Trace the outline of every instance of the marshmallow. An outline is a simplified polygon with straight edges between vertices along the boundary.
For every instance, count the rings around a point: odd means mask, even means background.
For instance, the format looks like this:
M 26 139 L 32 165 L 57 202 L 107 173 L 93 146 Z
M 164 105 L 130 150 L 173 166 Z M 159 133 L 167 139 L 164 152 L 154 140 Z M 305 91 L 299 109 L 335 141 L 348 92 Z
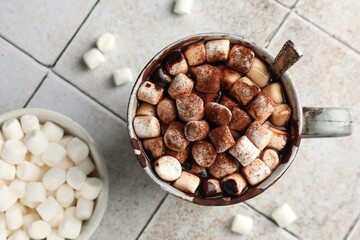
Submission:
M 231 148 L 230 147 L 229 153 L 235 157 L 244 167 L 251 163 L 259 155 L 260 151 L 246 136 L 242 136 L 236 141 L 235 145 Z
M 186 74 L 188 70 L 188 66 L 184 55 L 183 55 L 181 51 L 177 50 L 172 52 L 166 56 L 163 62 L 163 64 L 167 72 L 174 76 L 175 75 L 180 74 L 178 73 Z
M 174 99 L 176 99 L 180 96 L 184 94 L 188 94 L 192 91 L 194 83 L 188 76 L 182 73 L 180 73 L 176 75 L 173 80 L 170 84 L 168 88 L 168 92 L 170 96 Z
M 52 230 L 51 232 L 46 239 L 47 240 L 65 240 L 65 238 L 59 237 L 57 232 L 56 230 Z
M 94 171 L 95 169 L 95 165 L 89 157 L 86 157 L 85 160 L 81 161 L 78 165 L 75 166 L 77 167 L 81 170 L 87 175 L 88 175 Z
M 232 114 L 230 110 L 224 106 L 220 104 L 213 102 L 211 102 L 206 104 L 204 112 L 206 119 L 215 124 L 220 125 L 228 125 L 232 117 Z
M 68 135 L 66 135 L 60 140 L 59 144 L 63 146 L 65 148 L 66 148 L 68 144 L 73 137 L 74 136 Z
M 191 166 L 189 170 L 189 172 L 196 175 L 207 176 L 206 170 L 207 169 L 199 165 L 195 162 L 194 161 L 191 165 Z
M 35 164 L 40 167 L 44 166 L 45 164 L 41 159 L 41 158 L 42 157 L 38 156 L 31 154 L 30 161 L 30 162 Z
M 70 207 L 73 203 L 75 198 L 75 194 L 73 188 L 72 188 L 67 184 L 63 184 L 56 192 L 56 199 L 61 206 L 65 208 L 66 208 Z
M 0 230 L 0 240 L 7 240 L 7 230 Z
M 203 140 L 202 141 L 198 141 L 193 144 L 191 151 L 193 158 L 197 164 L 203 167 L 207 167 L 211 166 L 214 162 L 216 158 L 217 154 L 213 146 L 210 142 Z
M 202 121 L 191 121 L 186 124 L 184 130 L 185 137 L 190 141 L 197 141 L 202 140 L 206 138 L 209 132 L 209 124 L 204 120 L 200 120 Z
M 291 115 L 292 110 L 291 109 L 289 105 L 285 104 L 280 104 L 275 106 L 275 110 L 270 117 L 270 120 L 272 124 L 278 127 L 282 127 L 286 125 Z
M 279 156 L 277 152 L 275 150 L 271 149 L 266 149 L 261 153 L 261 157 L 260 157 L 263 162 L 272 170 L 273 170 L 278 166 L 280 162 L 279 161 Z
M 155 116 L 156 109 L 155 111 L 155 106 L 145 102 L 143 103 L 141 103 L 136 112 L 136 116 Z
M 3 144 L 4 144 L 4 140 L 2 139 L 0 139 L 0 152 L 1 152 Z M 0 132 L 1 132 L 1 131 L 0 130 Z
M 230 148 L 235 144 L 235 141 L 232 136 L 230 130 L 228 126 L 222 126 L 215 128 L 209 132 L 209 137 L 213 144 L 215 148 L 217 153 L 221 153 L 226 151 Z
M 213 40 L 206 42 L 205 46 L 206 50 L 206 55 L 207 61 L 211 63 L 214 62 L 225 61 L 227 60 L 230 48 L 230 41 L 226 39 L 222 39 L 218 40 Z
M 42 131 L 38 130 L 34 130 L 29 133 L 26 136 L 24 140 L 25 145 L 26 145 L 31 153 L 37 156 L 43 153 L 48 148 L 49 142 L 47 138 L 43 133 Z
M 259 93 L 252 101 L 248 106 L 248 114 L 253 118 L 262 124 L 263 123 L 264 123 L 269 116 L 274 112 L 275 108 L 275 104 L 271 98 L 266 95 L 262 93 Z
M 83 60 L 89 69 L 91 69 L 91 70 L 97 67 L 106 61 L 102 53 L 96 48 L 93 48 L 87 51 L 87 52 L 83 54 Z
M 89 220 L 91 217 L 93 212 L 94 206 L 94 201 L 86 199 L 82 197 L 80 197 L 77 202 L 76 206 L 76 210 L 75 215 L 77 219 L 82 220 Z
M 253 219 L 250 217 L 244 215 L 238 214 L 237 213 L 233 219 L 231 229 L 234 232 L 244 235 L 246 235 L 250 233 L 253 225 Z
M 183 50 L 185 57 L 189 66 L 194 66 L 202 64 L 206 62 L 206 52 L 204 43 L 200 42 L 198 42 L 185 47 Z
M 285 146 L 287 142 L 288 135 L 286 132 L 282 131 L 272 128 L 269 127 L 270 130 L 273 131 L 273 134 L 271 139 L 267 147 L 272 148 L 278 151 L 281 151 Z
M 273 134 L 272 133 L 267 127 L 262 126 L 259 122 L 255 121 L 247 128 L 245 134 L 249 139 L 257 148 L 261 150 L 265 148 L 267 146 L 271 139 Z
M 59 143 L 61 140 L 64 134 L 64 130 L 60 127 L 52 122 L 48 122 L 45 122 L 41 129 L 41 130 L 47 138 L 48 138 L 49 142 Z
M 264 162 L 259 159 L 256 159 L 253 161 L 248 165 L 242 169 L 242 171 L 248 181 L 251 185 L 255 185 L 261 182 L 265 179 L 271 174 L 271 170 L 270 169 Z
M 109 32 L 102 34 L 97 40 L 96 45 L 99 50 L 103 53 L 109 52 L 111 50 L 115 47 L 115 37 L 110 33 Z
M 168 87 L 172 80 L 172 79 L 163 69 L 159 64 L 153 71 L 149 77 L 149 81 L 161 87 L 166 88 Z
M 40 204 L 36 209 L 38 213 L 42 219 L 48 222 L 52 220 L 63 210 L 59 203 L 52 197 L 48 197 L 45 201 Z
M 0 213 L 0 231 L 2 230 L 6 230 L 7 228 L 6 224 L 5 213 L 1 212 Z
M 77 219 L 67 219 L 65 218 L 60 224 L 58 230 L 58 236 L 68 239 L 77 239 L 80 234 L 82 225 L 82 221 L 81 221 Z
M 49 223 L 52 228 L 57 228 L 60 224 L 61 222 L 64 218 L 64 210 L 62 207 L 60 211 Z
M 172 122 L 167 129 L 164 135 L 164 142 L 167 147 L 175 151 L 181 151 L 185 149 L 188 146 L 189 142 L 186 138 L 184 134 L 184 126 L 182 123 L 178 122 Z
M 257 86 L 250 80 L 246 77 L 242 77 L 233 84 L 229 91 L 230 95 L 237 99 L 244 107 L 246 105 L 261 91 L 259 87 Z
M 29 182 L 26 187 L 26 196 L 27 200 L 31 203 L 31 202 L 40 203 L 45 201 L 46 199 L 46 191 L 42 183 L 38 182 Z
M 208 198 L 220 196 L 222 195 L 222 192 L 219 181 L 216 179 L 206 179 L 202 182 L 203 188 L 203 192 L 205 196 L 206 197 Z
M 282 91 L 282 87 L 280 83 L 272 83 L 262 89 L 262 92 L 271 98 L 274 102 L 278 104 L 283 103 L 284 100 Z
M 251 66 L 249 71 L 246 74 L 247 77 L 257 85 L 257 86 L 262 87 L 266 86 L 270 78 L 270 74 L 268 70 L 267 69 L 266 65 L 257 58 L 255 58 Z
M 52 191 L 57 189 L 64 183 L 66 179 L 66 175 L 65 170 L 59 167 L 54 167 L 52 168 L 46 172 L 42 179 L 42 182 L 45 188 L 46 189 Z
M 17 202 L 10 208 L 19 208 L 23 216 L 27 214 L 28 213 L 28 209 L 26 208 L 27 207 L 18 202 Z
M 289 205 L 285 203 L 283 204 L 272 211 L 271 216 L 280 227 L 283 228 L 288 226 L 294 222 L 295 222 L 296 218 L 297 218 L 295 213 L 294 212 L 289 206 Z
M 247 185 L 247 184 L 244 178 L 238 173 L 233 173 L 229 175 L 221 180 L 221 188 L 226 192 L 231 195 L 235 196 L 239 196 L 245 188 Z
M 15 177 L 16 170 L 15 166 L 4 161 L 0 159 L 0 179 L 5 180 L 13 180 Z
M 180 177 L 182 170 L 182 168 L 180 162 L 175 158 L 170 156 L 163 156 L 154 162 L 154 168 L 156 172 L 160 178 L 166 181 L 173 181 Z
M 116 86 L 120 86 L 121 85 L 132 81 L 133 79 L 132 73 L 130 68 L 121 68 L 123 69 L 118 69 L 114 71 L 113 76 L 114 83 Z
M 183 170 L 180 176 L 173 184 L 174 187 L 184 192 L 189 193 L 195 193 L 195 192 L 198 187 L 200 183 L 200 178 L 197 176 Z
M 152 157 L 156 159 L 161 157 L 164 155 L 165 151 L 165 146 L 163 141 L 163 137 L 156 137 L 158 138 L 147 139 L 143 140 L 142 144 L 145 151 Z
M 26 196 L 22 198 L 19 201 L 21 204 L 31 209 L 34 209 L 41 203 L 37 202 L 30 202 L 27 198 Z
M 96 199 L 98 197 L 103 186 L 103 182 L 101 179 L 93 177 L 89 178 L 87 178 L 80 191 L 81 196 L 87 199 L 92 200 Z
M 252 120 L 251 119 L 249 115 L 244 111 L 239 108 L 235 107 L 231 110 L 232 116 L 231 120 L 229 124 L 230 125 L 228 125 L 230 129 L 243 132 L 250 124 Z
M 19 119 L 10 119 L 6 121 L 5 121 L 2 126 L 2 132 L 5 139 L 10 140 L 19 140 L 23 138 L 24 134 L 19 121 L 17 120 Z
M 76 219 L 76 208 L 77 207 L 73 206 L 71 207 L 70 207 L 66 209 L 65 208 L 64 215 L 64 219 Z
M 84 184 L 86 179 L 86 177 L 85 173 L 80 170 L 80 169 L 76 167 L 73 167 L 69 169 L 66 174 L 66 181 L 72 188 L 76 190 L 80 190 Z
M 208 168 L 209 173 L 214 177 L 220 179 L 221 179 L 227 175 L 228 175 L 237 171 L 238 169 L 238 164 L 237 164 L 235 159 L 232 158 L 229 154 L 225 153 L 218 153 L 214 163 Z
M 3 144 L 1 154 L 1 158 L 7 162 L 11 164 L 17 164 L 21 163 L 25 160 L 25 156 L 27 152 L 27 148 L 26 147 L 21 141 L 17 140 L 8 140 Z
M 29 226 L 34 222 L 38 220 L 40 220 L 40 216 L 36 213 L 30 213 L 23 216 L 23 227 L 21 227 L 25 230 L 28 230 Z
M 9 187 L 13 192 L 17 198 L 21 198 L 25 197 L 26 193 L 26 187 L 27 183 L 24 181 L 17 179 L 15 179 L 10 182 Z
M 230 129 L 231 134 L 233 138 L 235 141 L 241 137 L 243 135 L 241 133 L 234 130 Z
M 159 88 L 156 84 L 148 81 L 146 81 L 142 83 L 138 90 L 137 95 L 138 99 L 145 102 L 149 103 L 153 105 L 156 105 L 162 97 L 163 95 L 164 90 L 163 88 Z
M 216 102 L 220 95 L 220 92 L 210 93 L 203 93 L 196 90 L 193 92 L 202 99 L 204 103 L 204 107 L 207 103 L 212 102 Z
M 166 124 L 170 124 L 171 122 L 175 121 L 177 117 L 177 113 L 176 106 L 173 100 L 172 100 L 168 98 L 164 98 L 158 103 L 156 109 L 157 115 L 162 122 Z
M 77 164 L 84 160 L 89 154 L 89 148 L 87 144 L 85 143 L 80 139 L 76 137 L 73 137 L 69 142 L 66 149 L 67 151 L 67 153 L 71 160 L 73 160 L 75 164 Z
M 225 66 L 222 65 L 218 67 L 223 71 L 223 77 L 224 78 L 220 79 L 220 83 L 221 87 L 225 89 L 225 90 L 229 90 L 234 83 L 241 77 L 241 74 L 238 72 L 228 68 Z
M 180 119 L 186 122 L 193 121 L 197 121 L 202 119 L 204 115 L 204 104 L 201 98 L 194 94 L 183 94 L 176 99 L 176 105 L 178 114 Z
M 189 149 L 187 146 L 187 148 L 181 151 L 174 151 L 168 148 L 165 151 L 165 155 L 168 155 L 173 157 L 177 159 L 181 164 L 185 163 L 188 158 L 189 154 Z
M 223 97 L 221 98 L 219 103 L 224 106 L 231 110 L 235 107 L 238 108 L 239 108 L 239 104 L 235 101 L 226 95 L 223 95 L 225 96 L 221 96 Z
M 199 66 L 190 68 L 190 70 L 191 74 L 195 77 L 196 81 L 195 82 L 195 86 L 196 90 L 197 90 L 204 93 L 215 93 L 219 91 L 220 89 L 220 82 L 223 77 L 223 73 L 221 69 L 217 67 L 208 64 L 204 64 Z
M 14 232 L 8 237 L 8 240 L 29 240 L 29 236 L 26 231 L 22 230 L 18 230 Z
M 37 240 L 46 238 L 50 233 L 51 231 L 51 226 L 46 222 L 42 220 L 37 220 L 30 225 L 28 229 L 28 233 L 31 238 Z
M 152 138 L 160 136 L 161 128 L 160 129 L 160 124 L 157 118 L 152 116 L 136 116 L 133 121 L 133 124 L 135 132 L 138 138 Z
M 174 13 L 178 14 L 179 15 L 187 15 L 191 13 L 191 11 L 193 0 L 177 0 L 175 1 L 174 10 L 173 8 Z
M 65 170 L 66 170 L 74 166 L 74 162 L 68 157 L 66 156 L 62 161 L 60 165 L 58 166 L 60 167 Z M 80 164 L 85 161 L 84 159 L 81 163 L 80 161 Z
M 24 133 L 27 134 L 34 130 L 40 130 L 40 125 L 39 121 L 37 117 L 33 115 L 23 115 L 20 119 L 21 125 Z
M 23 214 L 20 206 L 18 205 L 14 205 L 14 206 L 7 210 L 5 214 L 5 217 L 8 230 L 13 231 L 22 227 L 23 223 Z
M 229 53 L 228 60 L 226 61 L 226 65 L 234 70 L 235 70 L 241 73 L 246 73 L 249 71 L 255 56 L 254 52 L 252 50 L 240 45 L 233 45 Z
M 17 167 L 16 176 L 21 180 L 30 182 L 31 181 L 33 182 L 38 180 L 40 179 L 41 171 L 39 167 L 35 164 L 31 162 L 25 161 L 24 162 L 18 165 Z

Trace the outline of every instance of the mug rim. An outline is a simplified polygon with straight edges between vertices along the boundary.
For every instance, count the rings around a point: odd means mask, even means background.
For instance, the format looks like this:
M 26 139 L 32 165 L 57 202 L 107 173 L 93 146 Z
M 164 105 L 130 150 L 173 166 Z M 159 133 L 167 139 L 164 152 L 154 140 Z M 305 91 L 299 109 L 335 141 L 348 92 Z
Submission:
M 185 193 L 173 187 L 172 185 L 158 177 L 152 168 L 150 159 L 147 155 L 142 147 L 141 141 L 136 136 L 133 126 L 133 119 L 136 113 L 136 108 L 138 103 L 137 96 L 137 91 L 142 82 L 146 80 L 154 68 L 159 65 L 167 54 L 174 50 L 196 42 L 220 39 L 229 39 L 232 44 L 240 44 L 253 50 L 255 54 L 268 64 L 270 64 L 274 61 L 275 57 L 270 54 L 266 49 L 249 40 L 242 36 L 230 33 L 216 32 L 208 32 L 188 36 L 180 39 L 169 44 L 152 57 L 142 70 L 135 82 L 130 94 L 127 111 L 127 123 L 130 142 L 136 157 L 142 167 L 149 176 L 154 181 L 164 190 L 176 196 L 199 205 L 210 206 L 224 206 L 239 203 L 257 196 L 266 190 L 276 182 L 288 169 L 294 160 L 300 145 L 303 125 L 303 115 L 301 103 L 295 87 L 288 73 L 284 73 L 280 80 L 284 88 L 285 94 L 293 111 L 292 115 L 291 136 L 289 144 L 291 146 L 286 146 L 287 151 L 284 153 L 285 157 L 279 166 L 273 171 L 269 177 L 257 185 L 249 189 L 244 193 L 237 197 L 225 197 L 209 199 L 193 194 Z

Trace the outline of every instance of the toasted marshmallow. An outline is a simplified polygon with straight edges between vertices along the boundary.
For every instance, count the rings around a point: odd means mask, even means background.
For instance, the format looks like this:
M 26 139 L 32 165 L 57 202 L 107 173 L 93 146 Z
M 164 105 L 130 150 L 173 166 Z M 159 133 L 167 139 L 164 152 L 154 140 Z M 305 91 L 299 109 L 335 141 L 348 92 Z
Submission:
M 185 149 L 188 146 L 189 142 L 185 136 L 184 133 L 184 126 L 182 123 L 178 122 L 172 122 L 167 129 L 164 135 L 164 142 L 167 147 L 175 151 L 181 151 Z
M 193 144 L 191 151 L 193 158 L 196 162 L 198 164 L 203 167 L 207 167 L 211 166 L 214 162 L 216 158 L 217 154 L 213 146 L 210 142 L 203 140 L 202 141 L 198 141 Z
M 138 90 L 137 95 L 138 99 L 151 104 L 154 105 L 156 105 L 159 101 L 162 98 L 164 89 L 157 86 L 153 83 L 148 81 L 146 81 L 142 83 Z
M 213 63 L 211 62 L 225 61 L 227 60 L 230 48 L 230 41 L 226 39 L 222 39 L 218 40 L 213 40 L 206 42 L 205 46 L 206 50 L 206 58 L 208 62 Z
M 192 121 L 188 122 L 185 126 L 184 133 L 186 138 L 190 141 L 197 141 L 202 140 L 206 138 L 209 132 L 209 124 L 204 120 L 200 120 L 202 121 Z
M 248 104 L 260 91 L 260 88 L 257 86 L 250 80 L 246 77 L 242 77 L 234 83 L 230 89 L 229 93 L 235 98 L 244 106 Z
M 243 112 L 240 108 L 234 107 L 231 111 L 232 115 L 231 122 L 230 120 L 229 127 L 230 129 L 243 132 L 250 124 L 252 120 L 251 119 L 249 115 L 244 111 Z
M 160 137 L 148 139 L 143 140 L 142 144 L 144 148 L 145 151 L 150 154 L 150 156 L 156 159 L 161 157 L 164 155 L 165 151 L 165 146 L 163 141 L 163 137 L 160 136 Z
M 288 226 L 294 222 L 295 222 L 296 218 L 297 218 L 295 213 L 294 212 L 290 207 L 288 204 L 285 203 L 283 204 L 272 211 L 271 216 L 279 226 L 283 228 Z
M 284 99 L 283 98 L 282 88 L 281 84 L 277 83 L 272 83 L 262 89 L 262 92 L 271 98 L 274 102 L 278 104 L 283 103 Z
M 186 74 L 188 70 L 188 66 L 185 57 L 182 52 L 177 50 L 172 52 L 166 56 L 163 62 L 163 64 L 167 72 L 174 76 L 180 73 Z
M 189 170 L 190 173 L 197 175 L 206 176 L 206 168 L 203 167 L 199 165 L 195 162 L 194 161 L 191 165 L 190 169 Z
M 200 42 L 198 42 L 185 47 L 183 51 L 186 59 L 189 66 L 194 66 L 202 64 L 206 62 L 206 51 L 204 43 Z
M 270 98 L 266 95 L 262 93 L 259 93 L 248 106 L 248 114 L 260 123 L 263 124 L 271 115 L 275 110 L 275 104 L 271 98 Z
M 287 142 L 288 136 L 288 135 L 286 132 L 282 131 L 269 127 L 270 130 L 273 131 L 273 134 L 271 139 L 267 147 L 272 148 L 276 150 L 281 151 L 285 146 Z
M 206 197 L 214 197 L 222 195 L 222 191 L 221 189 L 219 180 L 215 179 L 205 179 L 202 183 L 203 189 L 203 193 L 205 196 Z
M 214 102 L 209 102 L 211 103 L 206 104 L 204 113 L 207 120 L 218 125 L 228 125 L 232 117 L 231 111 L 229 109 L 222 105 Z
M 239 108 L 239 104 L 235 101 L 226 95 L 223 95 L 225 96 L 221 96 L 223 97 L 221 98 L 219 103 L 224 106 L 231 110 L 235 107 Z
M 197 176 L 192 174 L 185 171 L 182 171 L 181 175 L 173 184 L 174 187 L 184 192 L 189 193 L 195 193 L 195 192 L 198 187 L 200 183 L 200 178 Z
M 265 148 L 268 144 L 270 141 L 272 137 L 273 132 L 266 127 L 262 126 L 259 122 L 255 121 L 247 128 L 245 134 L 256 147 L 261 150 Z
M 188 158 L 189 154 L 189 147 L 188 147 L 183 150 L 179 151 L 175 151 L 168 148 L 166 148 L 165 153 L 165 155 L 171 156 L 177 159 L 181 164 L 185 163 Z
M 226 65 L 231 68 L 241 73 L 246 73 L 249 71 L 255 56 L 254 52 L 252 50 L 240 45 L 233 45 L 229 53 L 228 60 L 226 61 Z
M 261 157 L 260 157 L 263 162 L 272 170 L 273 170 L 278 166 L 280 162 L 279 161 L 279 156 L 277 152 L 275 150 L 271 149 L 266 149 L 261 153 Z
M 192 91 L 194 83 L 189 77 L 182 73 L 180 73 L 175 76 L 168 89 L 168 92 L 171 97 L 175 99 L 184 94 L 188 94 Z
M 213 102 L 216 102 L 220 95 L 220 92 L 210 93 L 203 93 L 196 90 L 193 92 L 202 99 L 204 103 L 204 107 L 207 103 Z
M 241 132 L 238 132 L 232 129 L 230 129 L 231 134 L 233 138 L 235 141 L 241 137 L 243 135 L 239 133 Z
M 223 190 L 224 191 L 231 195 L 235 196 L 239 196 L 247 185 L 247 184 L 244 178 L 238 173 L 233 173 L 228 176 L 222 179 L 221 182 L 221 187 Z
M 243 136 L 238 139 L 233 147 L 229 149 L 229 153 L 235 157 L 244 167 L 250 164 L 259 155 L 260 151 L 246 136 Z
M 240 79 L 241 75 L 240 73 L 229 68 L 225 66 L 222 65 L 218 67 L 223 71 L 223 77 L 220 81 L 220 83 L 221 87 L 227 90 L 229 90 L 234 83 L 239 79 Z
M 182 169 L 181 165 L 179 161 L 173 157 L 169 156 L 163 156 L 154 162 L 154 167 L 155 171 L 161 179 L 165 180 L 166 181 L 173 181 L 179 178 L 181 174 L 182 170 Z
M 261 182 L 265 179 L 271 174 L 271 170 L 270 169 L 264 162 L 257 158 L 248 165 L 242 169 L 242 171 L 249 183 L 249 184 L 254 185 L 255 185 Z
M 154 105 L 144 102 L 145 103 L 141 103 L 136 112 L 136 116 L 155 116 L 155 111 L 156 113 L 155 107 Z
M 220 126 L 210 131 L 209 136 L 215 148 L 217 153 L 221 153 L 226 151 L 235 144 L 235 141 L 232 136 L 230 130 L 228 126 Z
M 275 106 L 275 110 L 272 114 L 270 118 L 271 123 L 276 126 L 281 127 L 285 126 L 291 116 L 291 113 L 292 111 L 289 105 L 285 104 L 280 104 Z
M 195 77 L 196 81 L 195 82 L 195 88 L 199 91 L 205 93 L 214 93 L 219 91 L 220 89 L 220 81 L 223 77 L 223 73 L 221 69 L 217 67 L 208 64 L 204 64 L 199 66 L 190 68 L 190 70 L 191 74 Z
M 201 98 L 194 94 L 186 94 L 182 95 L 176 99 L 176 105 L 178 114 L 180 119 L 186 122 L 193 121 L 197 121 L 202 119 L 204 115 L 204 104 Z
M 160 86 L 167 88 L 171 82 L 172 80 L 172 78 L 166 73 L 165 72 L 161 66 L 157 66 L 152 73 L 149 78 L 150 80 L 150 82 L 152 82 Z
M 157 115 L 162 122 L 166 124 L 169 124 L 174 121 L 177 117 L 177 113 L 176 106 L 174 101 L 168 98 L 163 98 L 158 104 L 156 108 Z
M 257 58 L 255 58 L 250 68 L 249 72 L 246 73 L 246 76 L 257 85 L 257 86 L 262 87 L 266 86 L 270 78 L 270 74 L 266 66 L 262 61 Z
M 136 118 L 135 116 L 133 123 L 135 132 L 138 138 L 151 138 L 158 137 L 160 134 L 160 129 L 161 131 L 160 124 L 158 120 L 158 119 L 152 116 L 137 116 Z

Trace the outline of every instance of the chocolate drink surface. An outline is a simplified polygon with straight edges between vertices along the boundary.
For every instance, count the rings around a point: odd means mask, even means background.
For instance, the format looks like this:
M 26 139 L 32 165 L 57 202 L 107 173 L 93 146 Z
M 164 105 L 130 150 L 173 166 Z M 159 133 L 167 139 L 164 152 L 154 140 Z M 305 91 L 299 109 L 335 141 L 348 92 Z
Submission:
M 158 176 L 176 188 L 188 194 L 192 194 L 205 198 L 238 197 L 270 176 L 281 162 L 283 153 L 289 137 L 289 120 L 292 114 L 292 109 L 286 102 L 281 83 L 273 80 L 267 66 L 250 48 L 237 44 L 232 45 L 228 39 L 218 39 L 220 40 L 200 41 L 170 52 L 141 85 L 137 93 L 139 104 L 133 123 L 136 135 L 142 142 L 142 146 L 150 159 Z

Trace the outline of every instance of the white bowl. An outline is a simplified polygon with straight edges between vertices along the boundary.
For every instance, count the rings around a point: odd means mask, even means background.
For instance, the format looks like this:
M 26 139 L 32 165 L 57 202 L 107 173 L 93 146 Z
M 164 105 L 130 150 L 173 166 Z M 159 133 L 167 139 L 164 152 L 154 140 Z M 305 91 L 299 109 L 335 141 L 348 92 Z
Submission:
M 90 151 L 90 156 L 96 166 L 96 170 L 91 174 L 103 180 L 104 184 L 99 196 L 96 200 L 93 215 L 88 221 L 84 221 L 80 236 L 76 240 L 88 240 L 92 235 L 95 231 L 99 225 L 105 212 L 108 200 L 109 190 L 109 178 L 107 170 L 106 164 L 93 139 L 87 131 L 77 123 L 73 120 L 66 116 L 56 112 L 49 110 L 45 109 L 33 108 L 25 108 L 11 111 L 0 115 L 0 127 L 3 122 L 9 119 L 22 117 L 22 115 L 29 114 L 34 115 L 38 117 L 40 122 L 51 121 L 55 123 L 64 129 L 65 134 L 70 134 L 78 137 L 84 141 L 89 147 Z

